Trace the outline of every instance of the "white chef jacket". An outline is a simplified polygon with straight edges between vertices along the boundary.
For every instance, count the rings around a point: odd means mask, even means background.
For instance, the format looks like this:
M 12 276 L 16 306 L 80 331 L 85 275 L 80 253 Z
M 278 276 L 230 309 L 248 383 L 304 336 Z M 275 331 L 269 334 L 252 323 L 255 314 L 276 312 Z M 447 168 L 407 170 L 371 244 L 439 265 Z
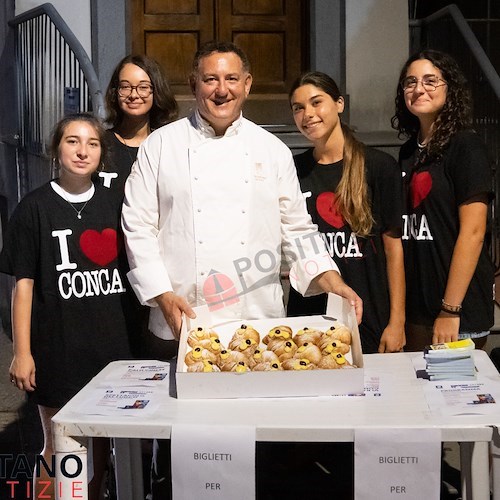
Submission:
M 306 209 L 305 201 L 300 189 L 291 152 L 278 138 L 241 116 L 229 127 L 224 136 L 216 137 L 210 125 L 196 112 L 190 117 L 179 120 L 154 131 L 139 148 L 137 159 L 126 182 L 122 221 L 130 270 L 128 278 L 141 303 L 152 307 L 149 327 L 154 334 L 165 339 L 172 339 L 173 335 L 153 297 L 169 291 L 184 297 L 191 306 L 206 304 L 218 320 L 237 319 L 253 319 L 284 316 L 283 293 L 279 278 L 282 253 L 289 261 L 292 286 L 304 295 L 312 295 L 322 292 L 311 285 L 311 280 L 322 272 L 339 269 L 330 257 L 321 238 Z

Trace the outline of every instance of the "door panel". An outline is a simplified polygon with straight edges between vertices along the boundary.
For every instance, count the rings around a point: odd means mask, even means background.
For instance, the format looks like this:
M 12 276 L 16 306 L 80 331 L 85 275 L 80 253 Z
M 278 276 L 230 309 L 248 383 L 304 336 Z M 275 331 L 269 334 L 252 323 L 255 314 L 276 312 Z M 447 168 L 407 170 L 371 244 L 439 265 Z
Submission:
M 286 93 L 289 86 L 300 72 L 303 66 L 302 56 L 304 52 L 302 47 L 301 38 L 303 11 L 300 1 L 294 0 L 218 0 L 220 12 L 225 14 L 219 17 L 218 24 L 218 38 L 233 41 L 240 46 L 248 55 L 251 62 L 254 79 L 253 92 L 257 94 L 264 93 Z
M 160 63 L 167 73 L 170 82 L 177 87 L 177 93 L 179 87 L 183 89 L 188 79 L 193 57 L 191 56 L 196 52 L 198 45 L 198 36 L 194 33 L 185 33 L 179 32 L 175 33 L 165 32 L 151 32 L 145 34 L 145 45 L 147 55 L 154 58 Z M 171 48 L 171 50 L 166 50 L 166 48 Z
M 196 14 L 197 12 L 199 2 L 196 0 L 145 0 L 144 5 L 144 12 L 148 14 Z
M 284 15 L 284 2 L 281 0 L 233 0 L 232 4 L 233 6 L 233 13 L 236 15 Z
M 282 106 L 291 83 L 308 64 L 305 56 L 308 52 L 306 33 L 308 24 L 305 0 L 131 0 L 132 8 L 132 52 L 145 53 L 158 60 L 165 69 L 174 91 L 181 101 L 190 95 L 188 80 L 193 56 L 200 44 L 213 39 L 233 41 L 247 53 L 252 66 L 253 82 L 251 100 L 262 102 L 256 104 L 256 109 L 264 108 L 267 122 L 274 106 Z M 283 124 L 283 116 L 277 121 Z

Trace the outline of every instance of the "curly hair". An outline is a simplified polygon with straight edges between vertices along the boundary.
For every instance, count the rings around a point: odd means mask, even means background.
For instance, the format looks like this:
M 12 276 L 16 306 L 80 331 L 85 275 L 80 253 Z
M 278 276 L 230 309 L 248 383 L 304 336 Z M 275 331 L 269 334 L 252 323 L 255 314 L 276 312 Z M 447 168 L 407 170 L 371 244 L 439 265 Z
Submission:
M 341 123 L 342 131 L 344 138 L 342 175 L 336 190 L 336 202 L 337 208 L 349 224 L 353 232 L 362 237 L 368 237 L 371 233 L 374 222 L 372 215 L 365 170 L 365 145 L 357 140 L 352 131 L 347 125 Z M 293 94 L 299 87 L 309 84 L 318 88 L 328 94 L 336 103 L 342 96 L 336 82 L 327 74 L 320 72 L 305 72 L 293 83 L 289 93 L 289 101 L 291 102 Z
M 418 118 L 409 111 L 406 105 L 403 89 L 401 85 L 402 80 L 406 77 L 409 66 L 416 60 L 428 60 L 441 71 L 443 78 L 447 84 L 447 93 L 445 103 L 434 123 L 432 135 L 421 156 L 421 161 L 432 158 L 439 161 L 454 134 L 460 130 L 472 128 L 472 97 L 465 77 L 455 60 L 448 54 L 435 50 L 427 49 L 414 54 L 407 60 L 402 69 L 399 78 L 395 101 L 395 114 L 391 119 L 391 126 L 398 131 L 399 137 L 417 137 L 420 127 Z
M 144 55 L 128 55 L 120 61 L 114 70 L 107 89 L 105 97 L 107 112 L 106 122 L 110 124 L 114 128 L 118 127 L 123 119 L 123 112 L 120 106 L 117 91 L 119 84 L 119 78 L 122 68 L 127 64 L 133 64 L 139 67 L 146 72 L 150 79 L 153 87 L 153 104 L 149 114 L 149 123 L 152 130 L 156 129 L 176 119 L 178 115 L 178 105 L 161 66 L 153 59 Z

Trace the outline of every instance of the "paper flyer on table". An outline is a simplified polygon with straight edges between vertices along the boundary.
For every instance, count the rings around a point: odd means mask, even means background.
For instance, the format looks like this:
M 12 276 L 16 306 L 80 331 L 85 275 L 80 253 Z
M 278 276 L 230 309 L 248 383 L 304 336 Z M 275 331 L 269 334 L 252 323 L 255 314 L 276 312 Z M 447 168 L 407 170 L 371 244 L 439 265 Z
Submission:
M 447 416 L 472 415 L 483 415 L 500 414 L 500 384 L 488 381 L 482 382 L 438 381 L 440 382 L 427 382 L 424 387 L 424 393 L 428 404 L 432 412 Z
M 114 387 L 119 386 L 146 386 L 159 387 L 164 386 L 168 391 L 169 383 L 170 364 L 165 362 L 157 361 L 143 361 L 139 362 L 135 362 L 120 364 L 115 367 L 107 375 L 104 382 Z
M 132 388 L 118 388 L 114 389 L 106 388 L 96 388 L 82 404 L 79 409 L 81 413 L 92 415 L 123 415 L 134 416 L 143 418 L 154 413 L 157 410 L 162 392 L 154 389 L 136 387 Z

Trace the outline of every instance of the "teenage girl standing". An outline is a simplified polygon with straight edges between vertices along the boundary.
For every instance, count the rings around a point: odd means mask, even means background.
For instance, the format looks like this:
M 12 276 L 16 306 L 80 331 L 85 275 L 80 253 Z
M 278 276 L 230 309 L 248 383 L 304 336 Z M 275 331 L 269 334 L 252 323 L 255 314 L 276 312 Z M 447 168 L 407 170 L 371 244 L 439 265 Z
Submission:
M 402 68 L 396 98 L 396 112 L 391 123 L 408 140 L 400 150 L 400 162 L 403 169 L 407 199 L 404 231 L 407 289 L 407 350 L 421 350 L 430 343 L 446 342 L 464 338 L 473 338 L 477 348 L 483 347 L 493 321 L 493 293 L 494 271 L 485 243 L 488 209 L 488 204 L 491 198 L 491 170 L 485 146 L 472 128 L 471 96 L 464 77 L 453 57 L 438 51 L 426 50 L 410 57 Z
M 107 112 L 106 122 L 112 127 L 105 132 L 110 146 L 109 156 L 110 160 L 105 171 L 98 173 L 102 185 L 123 200 L 125 183 L 136 158 L 139 147 L 152 131 L 176 119 L 178 114 L 178 106 L 164 72 L 158 62 L 145 55 L 127 55 L 118 63 L 113 72 L 105 96 Z M 148 328 L 149 308 L 139 304 L 134 293 L 127 284 L 136 313 L 137 322 L 136 329 L 139 334 L 134 338 L 133 351 L 135 356 L 144 359 L 169 359 L 177 354 L 177 343 L 164 341 L 151 333 Z
M 295 122 L 300 132 L 313 143 L 314 147 L 295 157 L 300 183 L 311 215 L 326 243 L 331 256 L 338 265 L 344 279 L 363 300 L 363 318 L 359 327 L 363 352 L 368 353 L 401 351 L 405 343 L 404 325 L 405 321 L 404 304 L 405 289 L 401 229 L 402 203 L 401 174 L 396 161 L 388 154 L 367 147 L 358 141 L 348 127 L 341 123 L 339 115 L 344 110 L 344 100 L 336 84 L 328 75 L 318 72 L 307 72 L 297 79 L 290 90 L 290 102 Z M 305 298 L 291 289 L 288 306 L 288 315 L 324 314 L 326 306 L 326 295 Z
M 96 118 L 86 113 L 64 117 L 56 126 L 51 143 L 52 160 L 59 171 L 59 177 L 26 195 L 16 208 L 9 223 L 0 260 L 0 271 L 14 276 L 16 280 L 12 303 L 14 356 L 9 370 L 13 385 L 26 392 L 38 406 L 44 434 L 43 456 L 48 464 L 54 452 L 51 431 L 51 419 L 60 408 L 112 360 L 130 358 L 128 319 L 125 312 L 131 310 L 127 303 L 123 265 L 125 257 L 122 247 L 119 222 L 121 205 L 108 191 L 92 181 L 92 175 L 103 165 L 106 151 L 104 130 Z M 96 499 L 101 485 L 106 458 L 107 440 L 94 441 L 94 478 L 89 487 L 89 499 Z M 42 474 L 37 480 L 37 486 L 50 479 Z M 38 498 L 37 489 L 33 498 Z

